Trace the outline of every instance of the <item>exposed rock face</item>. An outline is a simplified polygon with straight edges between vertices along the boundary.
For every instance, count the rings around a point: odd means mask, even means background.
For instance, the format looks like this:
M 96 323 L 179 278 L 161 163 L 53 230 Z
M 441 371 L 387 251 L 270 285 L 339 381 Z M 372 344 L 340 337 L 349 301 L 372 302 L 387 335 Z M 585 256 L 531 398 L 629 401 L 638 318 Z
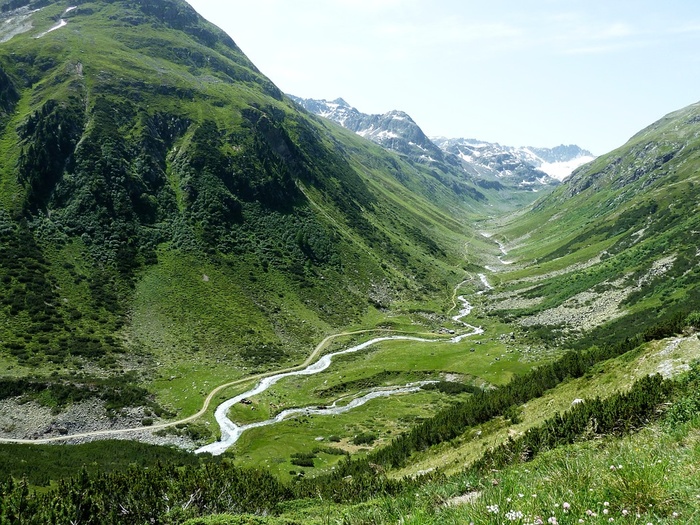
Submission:
M 550 188 L 568 175 L 577 167 L 594 158 L 591 153 L 574 145 L 551 148 L 517 148 L 471 139 L 450 139 L 439 137 L 429 138 L 409 115 L 402 111 L 395 110 L 382 114 L 364 114 L 340 98 L 331 101 L 301 98 L 290 95 L 290 98 L 310 112 L 333 121 L 350 130 L 388 149 L 407 156 L 413 161 L 462 170 L 472 176 L 493 182 L 493 178 L 500 179 L 508 185 L 536 191 L 546 187 Z
M 444 162 L 448 160 L 442 150 L 433 143 L 409 115 L 401 111 L 394 110 L 386 113 L 373 115 L 362 113 L 341 98 L 330 101 L 310 99 L 304 99 L 290 95 L 291 99 L 309 111 L 339 124 L 347 129 L 376 143 L 388 149 L 407 156 L 415 161 L 430 162 Z M 453 164 L 457 164 L 454 160 L 450 159 Z
M 432 139 L 440 148 L 459 157 L 466 162 L 471 162 L 488 167 L 498 172 L 505 177 L 521 177 L 524 184 L 548 184 L 565 179 L 577 168 L 595 158 L 592 153 L 575 145 L 561 145 L 553 148 L 519 147 L 506 146 L 496 143 L 491 143 L 473 139 L 466 139 L 462 138 L 450 139 L 441 137 Z

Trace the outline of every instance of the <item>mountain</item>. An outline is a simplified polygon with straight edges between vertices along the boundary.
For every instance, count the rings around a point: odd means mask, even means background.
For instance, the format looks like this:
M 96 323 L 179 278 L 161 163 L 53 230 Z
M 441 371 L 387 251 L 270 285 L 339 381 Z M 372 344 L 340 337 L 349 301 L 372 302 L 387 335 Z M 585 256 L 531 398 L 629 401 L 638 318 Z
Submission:
M 434 137 L 433 142 L 443 150 L 459 157 L 466 162 L 477 163 L 491 168 L 499 172 L 503 176 L 522 176 L 525 183 L 535 184 L 536 182 L 547 183 L 547 177 L 561 181 L 570 175 L 574 170 L 582 165 L 595 159 L 591 153 L 575 145 L 561 145 L 553 148 L 519 147 L 503 146 L 497 143 L 490 143 L 473 139 L 449 139 L 442 137 Z
M 197 411 L 207 386 L 247 373 L 302 362 L 310 346 L 330 333 L 408 301 L 448 295 L 453 282 L 461 277 L 461 239 L 473 210 L 483 208 L 484 195 L 462 179 L 417 165 L 303 112 L 248 60 L 229 36 L 200 17 L 184 0 L 61 2 L 12 0 L 0 2 L 0 211 L 0 349 L 4 398 L 20 393 L 39 403 L 48 414 L 84 400 L 104 409 L 68 422 L 76 430 L 90 424 L 125 425 L 119 416 L 141 419 Z M 58 424 L 43 429 L 23 421 L 2 426 L 24 432 L 58 433 Z M 114 419 L 102 421 L 106 409 Z
M 407 156 L 413 160 L 427 163 L 436 162 L 445 162 L 445 155 L 424 133 L 408 114 L 401 111 L 391 111 L 384 114 L 376 114 L 372 115 L 361 113 L 341 98 L 329 102 L 324 100 L 306 99 L 290 96 L 291 99 L 309 111 L 339 124 L 345 128 L 380 145 L 385 148 Z
M 287 97 L 241 53 L 234 41 L 179 0 L 83 0 L 79 2 L 0 0 L 0 343 L 0 523 L 200 524 L 447 523 L 691 522 L 699 514 L 700 408 L 700 322 L 698 185 L 700 104 L 675 112 L 633 137 L 628 144 L 581 167 L 547 196 L 517 186 L 523 178 L 444 153 L 445 162 L 390 151 L 304 109 Z M 540 152 L 539 159 L 559 162 L 567 152 Z M 384 124 L 399 134 L 401 115 Z M 506 156 L 499 163 L 516 171 Z
M 442 178 L 441 172 L 463 181 L 476 192 L 475 197 L 488 207 L 503 211 L 512 210 L 536 200 L 538 192 L 550 192 L 558 182 L 534 165 L 546 163 L 543 159 L 536 158 L 534 154 L 517 156 L 510 153 L 511 148 L 504 148 L 499 145 L 482 143 L 491 150 L 490 158 L 476 156 L 470 157 L 460 154 L 458 147 L 449 149 L 447 139 L 430 140 L 407 113 L 395 110 L 382 114 L 364 114 L 340 98 L 330 101 L 304 98 L 288 95 L 297 104 L 311 113 L 332 121 L 356 134 L 400 155 L 409 162 L 430 169 L 435 177 Z M 469 142 L 459 138 L 455 143 Z M 465 187 L 460 191 L 470 191 Z
M 362 113 L 341 98 L 331 101 L 301 98 L 289 95 L 291 99 L 310 112 L 333 121 L 346 128 L 386 148 L 407 156 L 416 162 L 447 165 L 453 169 L 458 166 L 477 180 L 493 181 L 498 180 L 515 188 L 539 191 L 549 191 L 560 181 L 567 177 L 577 168 L 595 158 L 590 152 L 574 145 L 551 148 L 513 147 L 471 139 L 450 139 L 442 137 L 428 138 L 410 116 L 401 111 L 391 111 L 387 113 L 373 115 Z
M 557 180 L 563 180 L 574 172 L 577 168 L 594 160 L 595 156 L 589 151 L 581 148 L 575 145 L 562 145 L 552 148 L 525 148 L 536 155 L 535 162 L 535 166 Z
M 531 288 L 517 292 L 518 300 L 511 297 L 508 302 L 494 308 L 522 325 L 570 339 L 585 334 L 581 344 L 611 342 L 630 337 L 660 322 L 672 323 L 700 307 L 700 278 L 697 243 L 700 221 L 697 215 L 700 120 L 700 104 L 695 104 L 668 115 L 631 138 L 625 145 L 580 168 L 559 187 L 503 231 L 503 239 L 514 248 L 509 256 L 523 263 L 537 264 L 537 276 L 530 276 Z

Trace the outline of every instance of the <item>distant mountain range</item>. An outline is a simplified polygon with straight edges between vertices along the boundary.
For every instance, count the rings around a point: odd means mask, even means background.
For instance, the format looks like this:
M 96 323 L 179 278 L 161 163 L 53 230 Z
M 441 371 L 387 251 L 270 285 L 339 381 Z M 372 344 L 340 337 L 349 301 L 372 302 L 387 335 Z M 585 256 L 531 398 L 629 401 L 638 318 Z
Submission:
M 553 148 L 519 147 L 503 146 L 497 143 L 491 143 L 473 139 L 450 139 L 442 137 L 433 137 L 433 142 L 444 151 L 456 155 L 465 162 L 471 162 L 487 166 L 506 175 L 518 172 L 524 165 L 530 168 L 535 168 L 552 178 L 561 181 L 568 177 L 575 169 L 595 159 L 592 153 L 576 145 L 561 145 Z
M 381 114 L 372 115 L 363 113 L 351 106 L 341 98 L 331 101 L 298 98 L 290 95 L 293 100 L 309 111 L 313 113 L 333 121 L 363 137 L 373 141 L 387 149 L 409 156 L 414 160 L 431 161 L 444 161 L 444 152 L 426 136 L 422 130 L 408 114 L 396 110 Z
M 577 168 L 595 158 L 592 153 L 575 145 L 561 145 L 553 148 L 513 147 L 472 139 L 436 137 L 429 138 L 412 118 L 404 112 L 395 110 L 382 114 L 364 114 L 340 98 L 331 101 L 301 98 L 288 95 L 297 103 L 310 112 L 333 121 L 350 130 L 390 150 L 406 155 L 415 161 L 430 163 L 444 163 L 462 166 L 466 173 L 487 178 L 494 176 L 499 179 L 506 179 L 517 185 L 534 189 L 554 185 L 566 178 Z

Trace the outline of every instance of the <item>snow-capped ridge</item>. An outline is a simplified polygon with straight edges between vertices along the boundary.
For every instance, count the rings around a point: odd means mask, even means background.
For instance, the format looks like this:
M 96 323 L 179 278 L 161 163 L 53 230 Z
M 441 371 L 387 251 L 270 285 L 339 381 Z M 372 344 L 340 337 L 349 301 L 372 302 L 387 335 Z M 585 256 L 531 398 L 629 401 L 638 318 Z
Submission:
M 431 138 L 442 150 L 456 155 L 468 162 L 475 162 L 497 170 L 503 175 L 517 173 L 520 165 L 520 172 L 524 166 L 536 171 L 535 176 L 525 179 L 534 182 L 551 184 L 564 180 L 577 168 L 595 158 L 590 152 L 575 145 L 562 145 L 551 148 L 542 148 L 529 146 L 523 147 L 504 146 L 498 143 L 490 143 L 474 139 L 435 137 Z
M 289 95 L 291 99 L 309 111 L 339 124 L 349 130 L 388 149 L 409 157 L 414 161 L 422 163 L 445 163 L 471 176 L 505 181 L 512 186 L 536 190 L 543 187 L 551 187 L 568 176 L 574 169 L 593 158 L 591 153 L 574 145 L 561 145 L 554 148 L 512 147 L 475 139 L 435 137 L 427 137 L 416 122 L 404 111 L 394 110 L 381 114 L 364 114 L 340 97 L 332 101 L 301 98 Z
M 381 114 L 363 114 L 342 98 L 338 98 L 332 101 L 311 99 L 304 99 L 289 95 L 292 100 L 313 113 L 333 121 L 363 137 L 376 143 L 385 148 L 407 156 L 418 162 L 432 162 L 444 160 L 444 153 L 434 144 L 430 140 L 408 114 L 399 110 L 394 110 Z

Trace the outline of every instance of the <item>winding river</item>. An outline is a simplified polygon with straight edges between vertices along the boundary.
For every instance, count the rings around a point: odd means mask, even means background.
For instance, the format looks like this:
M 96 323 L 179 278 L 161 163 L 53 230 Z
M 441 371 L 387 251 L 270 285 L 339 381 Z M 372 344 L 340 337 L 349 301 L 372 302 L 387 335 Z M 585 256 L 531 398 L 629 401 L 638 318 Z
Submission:
M 457 315 L 451 317 L 454 321 L 462 324 L 470 331 L 447 340 L 441 339 L 429 339 L 410 336 L 388 336 L 375 338 L 350 348 L 322 356 L 318 361 L 301 370 L 286 372 L 264 378 L 253 388 L 226 401 L 216 408 L 215 418 L 221 429 L 221 440 L 197 449 L 196 453 L 210 453 L 214 455 L 221 455 L 236 442 L 246 430 L 271 425 L 282 421 L 288 417 L 298 414 L 329 415 L 341 414 L 360 406 L 375 398 L 386 397 L 397 394 L 416 392 L 424 385 L 431 382 L 424 382 L 408 384 L 402 387 L 379 389 L 353 399 L 347 404 L 338 407 L 338 400 L 328 407 L 318 408 L 297 408 L 285 410 L 268 420 L 243 425 L 239 425 L 230 420 L 227 415 L 232 406 L 244 399 L 262 393 L 273 385 L 286 377 L 312 375 L 317 374 L 327 369 L 335 356 L 358 352 L 383 341 L 398 340 L 437 343 L 457 343 L 468 337 L 483 334 L 484 330 L 461 320 L 472 312 L 472 306 L 462 295 L 457 298 L 462 303 L 462 307 Z

